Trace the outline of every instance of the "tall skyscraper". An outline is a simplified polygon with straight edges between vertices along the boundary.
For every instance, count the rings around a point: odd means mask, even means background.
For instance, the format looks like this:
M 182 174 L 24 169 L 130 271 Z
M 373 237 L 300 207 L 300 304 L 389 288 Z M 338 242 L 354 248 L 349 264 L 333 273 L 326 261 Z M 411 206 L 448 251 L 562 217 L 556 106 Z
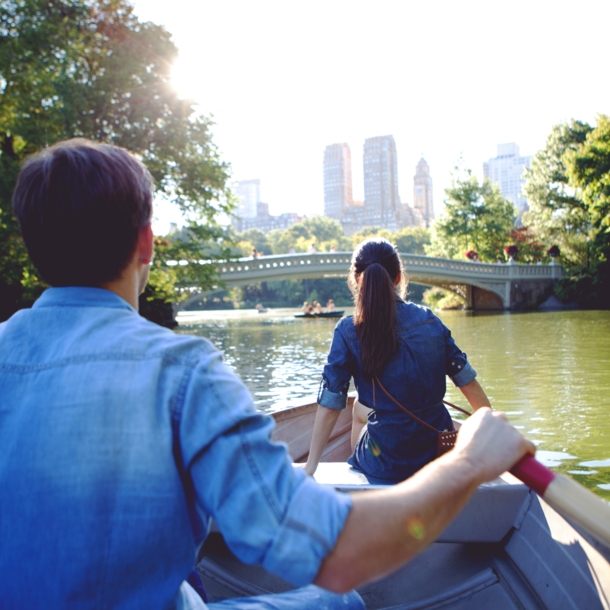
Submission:
M 348 144 L 344 143 L 327 145 L 324 154 L 324 215 L 339 221 L 343 219 L 348 207 L 352 205 L 353 198 L 352 189 L 351 154 Z
M 519 217 L 529 208 L 527 200 L 521 195 L 525 181 L 524 176 L 525 169 L 529 167 L 531 156 L 520 156 L 519 148 L 516 143 L 506 143 L 497 145 L 497 157 L 489 159 L 489 161 L 483 164 L 484 177 L 489 179 L 498 185 L 503 196 L 513 202 L 517 208 Z
M 251 180 L 247 180 L 237 181 L 235 184 L 235 191 L 239 199 L 236 214 L 238 217 L 244 219 L 249 218 L 253 218 L 257 216 L 257 204 L 260 200 L 260 179 L 253 179 Z
M 433 195 L 432 180 L 428 164 L 422 156 L 416 167 L 416 172 L 414 178 L 414 194 L 413 207 L 420 213 L 426 227 L 430 226 L 435 217 L 433 205 Z
M 397 157 L 395 141 L 392 135 L 369 138 L 365 140 L 363 158 L 364 182 L 364 225 L 382 227 L 394 232 L 406 224 L 402 219 L 403 212 L 398 189 L 397 162 Z
M 422 159 L 419 164 L 416 179 L 418 186 L 416 193 L 420 193 L 417 205 L 411 206 L 406 203 L 401 203 L 398 188 L 396 144 L 392 135 L 369 138 L 365 141 L 363 160 L 365 201 L 360 203 L 352 199 L 351 156 L 349 147 L 346 143 L 327 145 L 324 155 L 324 187 L 325 215 L 339 221 L 348 236 L 366 227 L 376 227 L 396 231 L 408 226 L 423 226 L 429 224 L 434 217 L 432 205 L 432 183 L 427 163 Z

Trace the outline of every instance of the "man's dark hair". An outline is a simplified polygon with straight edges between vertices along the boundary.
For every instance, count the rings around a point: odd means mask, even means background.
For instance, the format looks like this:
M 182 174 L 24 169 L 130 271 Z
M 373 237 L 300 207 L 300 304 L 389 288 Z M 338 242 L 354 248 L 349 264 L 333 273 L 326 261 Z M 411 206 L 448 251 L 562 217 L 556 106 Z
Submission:
M 129 262 L 136 248 L 139 230 L 150 221 L 152 208 L 152 179 L 147 169 L 133 155 L 121 148 L 80 139 L 71 139 L 57 144 L 26 160 L 19 175 L 13 196 L 13 211 L 18 220 L 26 246 L 34 264 L 45 281 L 53 286 L 97 286 L 118 278 Z

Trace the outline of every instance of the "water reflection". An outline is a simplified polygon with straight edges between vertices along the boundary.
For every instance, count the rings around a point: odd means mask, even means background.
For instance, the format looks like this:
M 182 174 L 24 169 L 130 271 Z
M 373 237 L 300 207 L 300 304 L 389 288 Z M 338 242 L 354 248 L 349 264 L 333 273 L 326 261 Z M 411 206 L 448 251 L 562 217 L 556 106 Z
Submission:
M 440 314 L 479 373 L 479 379 L 488 392 L 494 406 L 505 411 L 511 421 L 537 444 L 539 460 L 556 470 L 568 474 L 604 497 L 610 500 L 610 422 L 603 404 L 610 391 L 610 344 L 607 339 L 610 328 L 610 311 L 557 312 L 489 315 L 465 315 L 459 311 Z M 451 387 L 448 393 L 459 401 L 459 391 Z
M 605 403 L 610 391 L 610 312 L 601 311 L 583 312 L 562 312 L 482 315 L 459 312 L 443 312 L 439 315 L 452 331 L 458 345 L 466 352 L 494 406 L 506 412 L 510 421 L 537 444 L 540 461 L 558 471 L 565 472 L 610 501 L 610 420 Z M 315 400 L 323 367 L 330 344 L 335 321 L 320 319 L 294 319 L 295 309 L 282 309 L 259 314 L 254 311 L 200 312 L 181 314 L 179 332 L 206 336 L 223 352 L 227 363 L 234 368 L 251 390 L 256 404 L 262 410 L 273 411 Z M 466 403 L 461 393 L 449 383 L 447 399 L 459 405 Z
M 281 410 L 315 400 L 336 320 L 320 319 L 294 319 L 294 309 L 277 309 L 260 315 L 249 311 L 214 312 L 198 312 L 180 316 L 180 332 L 204 336 L 214 343 L 225 355 L 225 360 L 238 374 L 252 393 L 256 406 L 262 410 L 269 412 Z

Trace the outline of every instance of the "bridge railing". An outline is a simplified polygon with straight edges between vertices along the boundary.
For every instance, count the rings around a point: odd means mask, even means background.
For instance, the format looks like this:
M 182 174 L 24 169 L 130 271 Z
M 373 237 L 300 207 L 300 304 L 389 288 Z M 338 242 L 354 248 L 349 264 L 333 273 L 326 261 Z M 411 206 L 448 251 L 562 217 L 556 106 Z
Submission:
M 409 278 L 416 283 L 441 286 L 456 285 L 470 285 L 477 286 L 496 293 L 506 302 L 510 293 L 508 286 L 516 280 L 547 280 L 560 278 L 564 271 L 563 267 L 553 262 L 548 265 L 521 265 L 511 261 L 506 264 L 477 263 L 409 254 L 401 254 Z M 215 263 L 221 281 L 227 288 L 256 282 L 328 277 L 346 277 L 351 263 L 351 252 L 337 252 L 335 253 L 322 253 L 290 254 L 220 261 Z M 186 285 L 178 288 L 191 296 L 176 307 L 184 308 L 193 300 L 205 294 L 210 294 L 223 289 L 220 285 L 202 292 L 198 286 Z
M 510 261 L 506 263 L 478 263 L 410 254 L 401 254 L 406 271 L 443 270 L 485 278 L 503 280 L 522 278 L 556 278 L 562 275 L 563 268 L 554 262 L 548 265 L 523 265 Z M 344 269 L 347 274 L 351 260 L 351 252 L 339 252 L 335 253 L 315 253 L 279 255 L 257 258 L 243 258 L 215 264 L 222 278 L 227 279 L 234 275 L 248 275 L 255 279 L 258 274 L 266 276 L 275 271 L 279 273 L 293 271 L 300 273 L 309 266 L 319 267 L 324 266 Z
M 265 272 L 270 269 L 279 269 L 292 267 L 297 268 L 307 265 L 321 265 L 325 264 L 340 265 L 344 264 L 348 269 L 351 261 L 351 253 L 309 253 L 307 254 L 295 254 L 277 255 L 254 258 L 241 258 L 233 261 L 221 262 L 216 264 L 217 268 L 221 274 L 241 273 L 246 272 L 254 274 L 261 271 Z
M 537 278 L 541 279 L 545 278 L 552 279 L 559 277 L 563 274 L 563 267 L 554 261 L 547 265 L 542 265 L 519 264 L 513 261 L 505 263 L 478 263 L 466 261 L 457 261 L 453 259 L 436 258 L 410 254 L 401 254 L 407 272 L 411 269 L 440 269 L 485 277 L 492 276 L 497 279 Z

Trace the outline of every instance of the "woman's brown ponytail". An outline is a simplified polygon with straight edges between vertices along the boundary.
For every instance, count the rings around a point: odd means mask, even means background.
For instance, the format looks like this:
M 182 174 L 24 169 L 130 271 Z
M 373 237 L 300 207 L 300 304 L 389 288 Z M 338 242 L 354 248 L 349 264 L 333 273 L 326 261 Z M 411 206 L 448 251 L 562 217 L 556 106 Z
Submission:
M 400 276 L 399 287 L 406 288 L 406 277 L 403 271 L 400 258 L 393 245 L 385 239 L 374 238 L 363 241 L 353 253 L 348 282 L 355 300 L 354 322 L 360 342 L 360 353 L 364 376 L 371 378 L 378 376 L 391 358 L 397 346 L 397 341 L 395 329 L 396 292 L 395 285 L 396 279 Z

